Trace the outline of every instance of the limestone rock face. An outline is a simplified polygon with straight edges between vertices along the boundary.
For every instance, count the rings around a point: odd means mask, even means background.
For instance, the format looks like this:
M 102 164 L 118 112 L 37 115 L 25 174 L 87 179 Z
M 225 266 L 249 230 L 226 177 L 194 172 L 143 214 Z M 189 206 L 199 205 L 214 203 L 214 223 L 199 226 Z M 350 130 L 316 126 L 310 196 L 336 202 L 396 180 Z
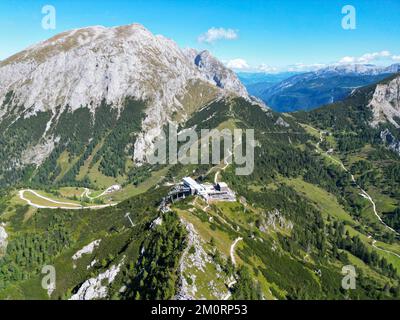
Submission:
M 7 234 L 5 229 L 4 226 L 0 225 L 0 257 L 4 254 L 7 247 L 8 241 L 7 243 L 8 234 Z
M 400 156 L 400 141 L 397 140 L 392 134 L 389 129 L 385 129 L 385 130 L 381 132 L 380 136 L 382 140 L 383 143 L 391 150 L 396 153 Z
M 210 81 L 215 83 L 219 87 L 237 93 L 238 95 L 246 97 L 248 94 L 246 89 L 239 80 L 235 73 L 231 70 L 227 68 L 218 60 L 214 57 L 207 51 L 203 51 L 199 53 L 194 50 L 190 50 L 186 52 L 188 56 L 195 64 L 204 76 Z
M 192 55 L 194 51 L 182 51 L 175 42 L 160 35 L 155 35 L 139 24 L 108 28 L 97 26 L 64 32 L 29 48 L 5 60 L 0 62 L 0 124 L 5 117 L 28 118 L 40 112 L 49 111 L 51 116 L 43 136 L 49 151 L 53 150 L 58 133 L 53 130 L 60 120 L 60 115 L 65 111 L 71 112 L 80 108 L 88 108 L 93 115 L 102 102 L 118 110 L 123 107 L 127 98 L 145 101 L 147 106 L 146 115 L 142 122 L 142 131 L 134 145 L 136 161 L 143 160 L 146 152 L 151 149 L 153 140 L 160 135 L 162 126 L 173 120 L 173 114 L 179 113 L 183 120 L 188 112 L 202 105 L 185 107 L 186 96 L 194 97 L 193 83 L 201 91 L 205 87 L 213 87 L 211 100 L 227 94 L 247 96 L 247 92 L 234 73 L 207 52 L 197 53 Z M 41 163 L 44 159 L 30 159 L 28 154 L 24 159 L 28 163 Z M 43 143 L 38 142 L 43 149 Z
M 372 99 L 369 104 L 369 106 L 372 110 L 373 114 L 373 120 L 372 125 L 376 126 L 381 123 L 388 122 L 392 123 L 396 128 L 400 128 L 400 76 L 398 76 L 387 83 L 377 85 Z
M 92 300 L 106 298 L 108 293 L 108 286 L 114 281 L 120 270 L 121 264 L 117 265 L 113 265 L 111 268 L 100 274 L 95 278 L 91 278 L 85 281 L 79 289 L 78 292 L 71 297 L 70 300 Z

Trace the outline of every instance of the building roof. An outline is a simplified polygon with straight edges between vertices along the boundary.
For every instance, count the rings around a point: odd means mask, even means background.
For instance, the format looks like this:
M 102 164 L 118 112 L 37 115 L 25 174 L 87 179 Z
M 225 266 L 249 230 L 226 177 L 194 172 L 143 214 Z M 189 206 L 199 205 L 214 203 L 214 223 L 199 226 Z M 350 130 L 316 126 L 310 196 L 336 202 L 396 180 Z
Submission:
M 184 177 L 183 179 L 184 183 L 185 183 L 191 187 L 192 188 L 199 191 L 203 191 L 206 189 L 203 186 L 198 183 L 193 179 L 190 177 Z

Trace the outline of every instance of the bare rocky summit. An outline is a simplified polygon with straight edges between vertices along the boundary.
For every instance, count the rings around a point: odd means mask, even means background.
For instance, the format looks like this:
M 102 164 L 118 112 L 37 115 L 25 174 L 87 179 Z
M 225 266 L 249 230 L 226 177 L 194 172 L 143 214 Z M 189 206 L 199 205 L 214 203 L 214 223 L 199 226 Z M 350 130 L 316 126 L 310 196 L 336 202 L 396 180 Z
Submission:
M 14 121 L 20 118 L 28 118 L 48 110 L 52 114 L 43 133 L 43 142 L 38 141 L 38 145 L 55 146 L 49 140 L 55 141 L 58 136 L 48 133 L 59 123 L 61 114 L 66 111 L 72 112 L 80 108 L 88 108 L 93 115 L 103 102 L 115 109 L 120 110 L 127 98 L 147 102 L 146 116 L 142 122 L 142 131 L 135 144 L 135 157 L 139 162 L 151 147 L 155 138 L 160 134 L 162 126 L 171 121 L 176 121 L 173 115 L 179 113 L 182 121 L 192 112 L 206 103 L 225 95 L 247 96 L 247 92 L 234 73 L 207 52 L 197 53 L 192 57 L 193 51 L 181 50 L 175 42 L 160 35 L 155 35 L 139 24 L 108 28 L 97 26 L 64 32 L 38 44 L 32 46 L 0 63 L 0 123 L 6 116 Z

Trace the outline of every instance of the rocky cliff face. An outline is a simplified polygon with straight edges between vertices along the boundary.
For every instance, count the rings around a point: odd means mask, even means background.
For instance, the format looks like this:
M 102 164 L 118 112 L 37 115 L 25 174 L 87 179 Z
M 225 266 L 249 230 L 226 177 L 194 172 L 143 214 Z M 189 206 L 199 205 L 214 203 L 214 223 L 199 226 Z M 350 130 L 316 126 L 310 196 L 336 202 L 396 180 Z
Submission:
M 400 75 L 391 80 L 377 85 L 374 93 L 373 97 L 368 106 L 372 109 L 373 115 L 373 120 L 372 125 L 376 126 L 380 123 L 389 122 L 397 128 L 400 128 Z
M 397 140 L 392 134 L 389 129 L 384 129 L 380 134 L 382 141 L 389 149 L 396 153 L 400 156 L 400 141 Z
M 4 102 L 7 93 L 12 92 L 12 100 L 14 104 L 28 107 L 35 106 L 35 110 L 46 110 L 53 109 L 57 106 L 69 106 L 74 109 L 84 106 L 94 109 L 104 100 L 109 104 L 119 107 L 126 96 L 144 100 L 149 99 L 163 104 L 174 103 L 174 98 L 182 92 L 190 79 L 208 80 L 221 88 L 246 94 L 245 90 L 233 72 L 227 69 L 208 53 L 200 53 L 196 59 L 197 65 L 172 41 L 162 36 L 156 36 L 140 25 L 135 24 L 127 26 L 113 28 L 93 27 L 66 32 L 29 48 L 0 63 L 0 103 Z
M 8 241 L 7 242 L 8 235 L 5 230 L 4 226 L 0 224 L 0 258 L 5 252 L 7 247 Z
M 235 92 L 243 97 L 248 95 L 247 91 L 233 71 L 227 68 L 218 60 L 214 57 L 207 51 L 198 52 L 192 49 L 190 49 L 185 52 L 189 59 L 191 59 L 198 68 L 201 73 L 211 82 L 216 84 L 220 88 Z
M 142 124 L 142 131 L 135 143 L 135 157 L 139 160 L 144 159 L 144 154 L 151 146 L 154 139 L 160 134 L 162 126 L 173 120 L 172 115 L 178 113 L 183 117 L 190 112 L 184 102 L 187 95 L 193 96 L 193 84 L 202 88 L 207 87 L 214 88 L 207 98 L 212 100 L 222 95 L 231 94 L 247 96 L 246 90 L 232 71 L 227 69 L 207 52 L 200 53 L 193 57 L 182 51 L 175 42 L 159 35 L 154 35 L 139 24 L 125 26 L 111 28 L 99 27 L 92 27 L 65 32 L 31 47 L 5 60 L 0 63 L 0 124 L 7 116 L 7 126 L 22 118 L 28 118 L 45 111 L 51 113 L 43 134 L 43 142 L 38 141 L 38 146 L 57 140 L 57 133 L 47 134 L 59 123 L 61 114 L 66 111 L 70 112 L 87 107 L 93 115 L 103 102 L 118 110 L 122 108 L 127 97 L 136 100 L 145 101 L 147 106 Z M 190 105 L 191 110 L 199 106 Z M 54 147 L 57 143 L 50 143 Z

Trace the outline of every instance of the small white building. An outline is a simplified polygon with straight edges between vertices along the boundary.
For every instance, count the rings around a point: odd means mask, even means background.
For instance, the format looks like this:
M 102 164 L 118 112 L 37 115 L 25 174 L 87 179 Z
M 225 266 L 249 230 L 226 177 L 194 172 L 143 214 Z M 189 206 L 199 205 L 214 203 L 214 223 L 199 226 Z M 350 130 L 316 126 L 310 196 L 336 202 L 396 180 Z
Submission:
M 183 186 L 190 189 L 192 195 L 198 195 L 202 197 L 207 201 L 227 201 L 229 202 L 236 201 L 236 197 L 234 192 L 230 189 L 226 183 L 221 182 L 216 185 L 208 184 L 200 184 L 193 179 L 189 177 L 185 177 L 183 180 Z

